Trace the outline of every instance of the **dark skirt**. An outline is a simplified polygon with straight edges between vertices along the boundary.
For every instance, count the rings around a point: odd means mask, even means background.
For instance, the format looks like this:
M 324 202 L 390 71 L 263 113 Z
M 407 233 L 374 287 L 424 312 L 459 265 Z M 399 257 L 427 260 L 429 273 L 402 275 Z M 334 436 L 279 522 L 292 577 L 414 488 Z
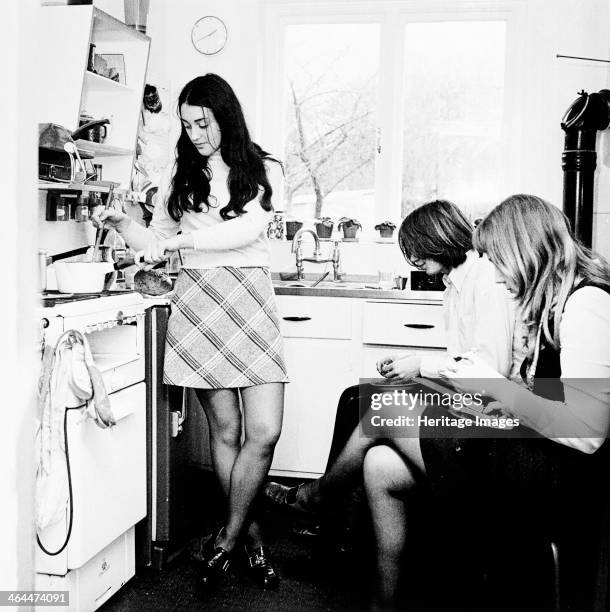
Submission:
M 608 465 L 608 445 L 604 444 L 596 453 L 590 455 L 537 435 L 522 425 L 508 434 L 489 428 L 478 428 L 477 437 L 464 437 L 463 430 L 446 428 L 435 438 L 429 430 L 420 437 L 420 446 L 429 483 L 434 495 L 446 500 L 458 499 L 473 519 L 510 522 L 520 529 L 538 533 L 545 532 L 552 537 L 561 530 L 566 521 L 583 519 L 589 509 L 598 510 L 606 494 L 602 476 Z M 442 408 L 428 407 L 424 414 L 431 416 L 439 416 L 447 413 Z

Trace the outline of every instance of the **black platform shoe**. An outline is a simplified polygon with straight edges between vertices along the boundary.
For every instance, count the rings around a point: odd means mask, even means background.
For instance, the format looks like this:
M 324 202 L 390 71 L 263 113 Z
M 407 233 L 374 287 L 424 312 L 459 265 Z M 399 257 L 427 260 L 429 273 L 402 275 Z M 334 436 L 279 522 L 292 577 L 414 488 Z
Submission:
M 272 565 L 269 553 L 266 547 L 261 546 L 251 550 L 245 547 L 248 571 L 253 579 L 259 587 L 268 590 L 274 590 L 278 588 L 279 584 L 279 577 Z
M 198 580 L 200 585 L 205 588 L 211 587 L 222 581 L 228 573 L 230 566 L 231 554 L 221 547 L 217 547 L 207 554 L 200 564 Z

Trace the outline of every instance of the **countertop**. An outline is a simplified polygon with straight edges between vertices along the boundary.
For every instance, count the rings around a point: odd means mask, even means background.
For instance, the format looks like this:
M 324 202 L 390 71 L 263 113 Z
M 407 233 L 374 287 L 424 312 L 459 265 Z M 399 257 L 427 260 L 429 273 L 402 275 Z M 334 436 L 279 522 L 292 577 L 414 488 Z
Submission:
M 319 276 L 306 274 L 304 280 L 281 280 L 279 273 L 272 273 L 272 280 L 276 295 L 304 296 L 361 298 L 370 299 L 410 301 L 437 303 L 442 301 L 443 291 L 413 291 L 409 289 L 401 290 L 395 289 L 380 289 L 376 287 L 377 279 L 373 277 L 352 275 L 353 276 L 344 276 L 342 281 L 337 282 L 325 279 L 316 286 L 312 286 Z

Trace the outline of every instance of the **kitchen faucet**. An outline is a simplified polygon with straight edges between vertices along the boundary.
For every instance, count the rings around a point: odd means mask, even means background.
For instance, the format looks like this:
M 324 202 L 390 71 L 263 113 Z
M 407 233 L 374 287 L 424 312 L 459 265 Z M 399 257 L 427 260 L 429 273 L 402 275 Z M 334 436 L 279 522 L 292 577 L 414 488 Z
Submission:
M 335 241 L 333 251 L 330 259 L 322 259 L 319 237 L 312 229 L 302 228 L 297 231 L 293 239 L 291 252 L 296 254 L 297 280 L 304 280 L 304 267 L 303 262 L 322 263 L 333 262 L 333 281 L 341 281 L 340 262 L 340 256 L 339 241 Z M 303 257 L 302 246 L 301 247 L 302 235 L 308 233 L 313 236 L 315 243 L 312 257 Z

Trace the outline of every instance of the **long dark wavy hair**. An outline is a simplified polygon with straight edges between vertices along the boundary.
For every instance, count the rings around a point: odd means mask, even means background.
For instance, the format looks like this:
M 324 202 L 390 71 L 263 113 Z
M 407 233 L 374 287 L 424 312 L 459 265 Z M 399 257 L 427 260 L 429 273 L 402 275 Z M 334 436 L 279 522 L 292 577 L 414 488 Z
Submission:
M 251 140 L 240 103 L 230 85 L 218 75 L 210 73 L 196 78 L 185 85 L 178 99 L 178 117 L 183 104 L 207 108 L 212 111 L 221 131 L 220 155 L 230 169 L 227 182 L 230 198 L 229 203 L 220 210 L 221 217 L 226 220 L 243 214 L 245 204 L 257 197 L 261 186 L 263 190 L 259 203 L 265 211 L 272 210 L 271 198 L 272 190 L 267 177 L 264 160 L 280 163 Z M 178 222 L 186 211 L 201 212 L 210 208 L 210 181 L 212 176 L 207 157 L 200 154 L 182 126 L 181 133 L 176 146 L 176 162 L 167 205 L 169 215 Z

